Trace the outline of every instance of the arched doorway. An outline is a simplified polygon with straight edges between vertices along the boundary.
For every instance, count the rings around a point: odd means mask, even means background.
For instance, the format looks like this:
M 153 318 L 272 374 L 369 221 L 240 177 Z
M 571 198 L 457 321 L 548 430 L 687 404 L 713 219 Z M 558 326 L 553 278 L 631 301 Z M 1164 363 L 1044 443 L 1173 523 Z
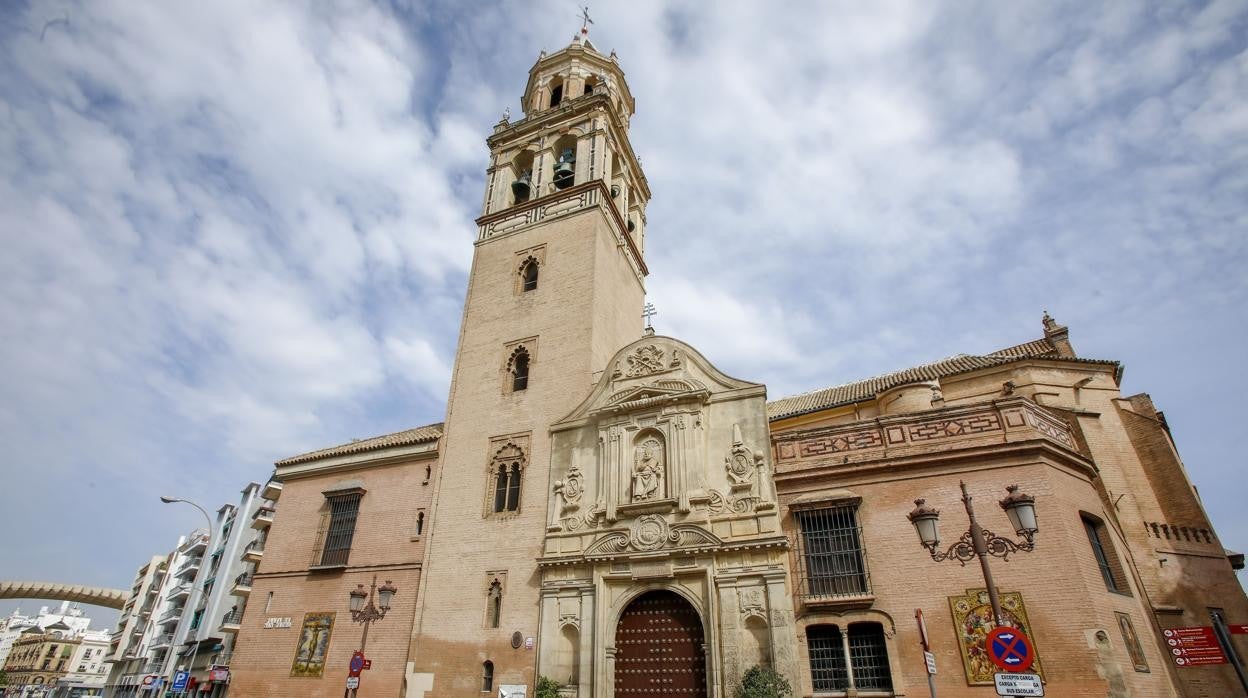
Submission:
M 644 592 L 625 608 L 618 622 L 615 639 L 616 650 L 614 688 L 616 698 L 663 698 L 667 697 L 704 698 L 707 694 L 703 626 L 699 614 L 689 602 L 674 592 L 663 590 Z

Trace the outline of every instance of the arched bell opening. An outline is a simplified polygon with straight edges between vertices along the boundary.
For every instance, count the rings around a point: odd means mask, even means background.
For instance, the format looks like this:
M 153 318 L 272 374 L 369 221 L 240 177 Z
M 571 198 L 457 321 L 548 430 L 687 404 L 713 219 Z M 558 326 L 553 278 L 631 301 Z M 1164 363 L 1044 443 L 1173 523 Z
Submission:
M 513 205 L 523 203 L 532 198 L 533 185 L 532 176 L 534 161 L 534 155 L 532 151 L 523 151 L 514 158 L 512 165 L 514 179 L 511 185 L 513 197 Z
M 557 159 L 553 170 L 553 181 L 557 189 L 564 189 L 571 186 L 575 183 L 575 171 L 577 139 L 571 135 L 565 135 L 556 142 L 554 151 Z
M 585 79 L 582 95 L 591 95 L 599 92 L 601 88 L 601 83 L 597 76 L 590 76 Z
M 644 592 L 629 602 L 620 615 L 615 631 L 614 694 L 618 697 L 637 695 L 675 695 L 703 698 L 707 697 L 707 670 L 704 626 L 701 616 L 692 603 L 671 590 L 659 589 Z
M 557 107 L 563 101 L 564 93 L 564 80 L 560 77 L 556 77 L 550 81 L 549 90 L 549 108 Z

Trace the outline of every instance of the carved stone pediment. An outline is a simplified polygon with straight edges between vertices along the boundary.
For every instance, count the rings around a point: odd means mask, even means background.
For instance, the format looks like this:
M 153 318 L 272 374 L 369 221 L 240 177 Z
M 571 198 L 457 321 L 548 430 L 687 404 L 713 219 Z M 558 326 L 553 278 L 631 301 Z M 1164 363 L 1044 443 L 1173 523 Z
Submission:
M 711 394 L 732 391 L 740 396 L 752 395 L 765 396 L 765 386 L 736 379 L 721 372 L 689 345 L 669 337 L 651 335 L 623 348 L 612 358 L 595 388 L 579 406 L 554 425 L 555 430 L 573 426 L 589 415 L 646 408 L 655 403 L 673 398 L 690 399 L 697 397 L 704 399 Z
M 587 547 L 584 554 L 588 557 L 611 555 L 632 552 L 651 552 L 664 549 L 697 548 L 718 546 L 723 543 L 717 536 L 695 524 L 685 523 L 670 525 L 662 516 L 652 514 L 641 516 L 634 520 L 627 531 L 613 531 L 602 535 Z
M 668 398 L 679 397 L 688 395 L 700 397 L 709 394 L 705 386 L 699 381 L 692 379 L 660 379 L 649 384 L 631 387 L 612 394 L 606 399 L 604 407 L 614 408 L 639 406 L 638 403 L 656 398 Z

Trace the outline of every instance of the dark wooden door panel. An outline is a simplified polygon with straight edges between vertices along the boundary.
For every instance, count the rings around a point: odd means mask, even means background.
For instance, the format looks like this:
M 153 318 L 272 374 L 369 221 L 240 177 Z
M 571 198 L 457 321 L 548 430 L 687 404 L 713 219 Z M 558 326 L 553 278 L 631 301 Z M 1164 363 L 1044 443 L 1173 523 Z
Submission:
M 699 616 L 690 604 L 674 592 L 653 590 L 637 598 L 624 610 L 616 630 L 615 695 L 619 698 L 705 698 L 706 682 L 703 627 Z

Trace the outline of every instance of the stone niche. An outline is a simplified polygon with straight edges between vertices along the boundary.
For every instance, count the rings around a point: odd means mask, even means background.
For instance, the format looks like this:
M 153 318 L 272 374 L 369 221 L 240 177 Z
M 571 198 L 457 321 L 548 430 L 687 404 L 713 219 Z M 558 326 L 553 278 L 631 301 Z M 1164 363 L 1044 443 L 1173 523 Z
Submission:
M 588 397 L 572 413 L 552 426 L 551 491 L 543 556 L 539 672 L 562 683 L 564 696 L 613 696 L 617 624 L 630 602 L 650 590 L 675 592 L 695 609 L 704 628 L 708 696 L 728 696 L 748 666 L 768 663 L 798 683 L 791 597 L 787 592 L 788 543 L 780 530 L 770 455 L 764 386 L 731 378 L 715 368 L 693 348 L 669 337 L 648 336 L 620 350 Z

